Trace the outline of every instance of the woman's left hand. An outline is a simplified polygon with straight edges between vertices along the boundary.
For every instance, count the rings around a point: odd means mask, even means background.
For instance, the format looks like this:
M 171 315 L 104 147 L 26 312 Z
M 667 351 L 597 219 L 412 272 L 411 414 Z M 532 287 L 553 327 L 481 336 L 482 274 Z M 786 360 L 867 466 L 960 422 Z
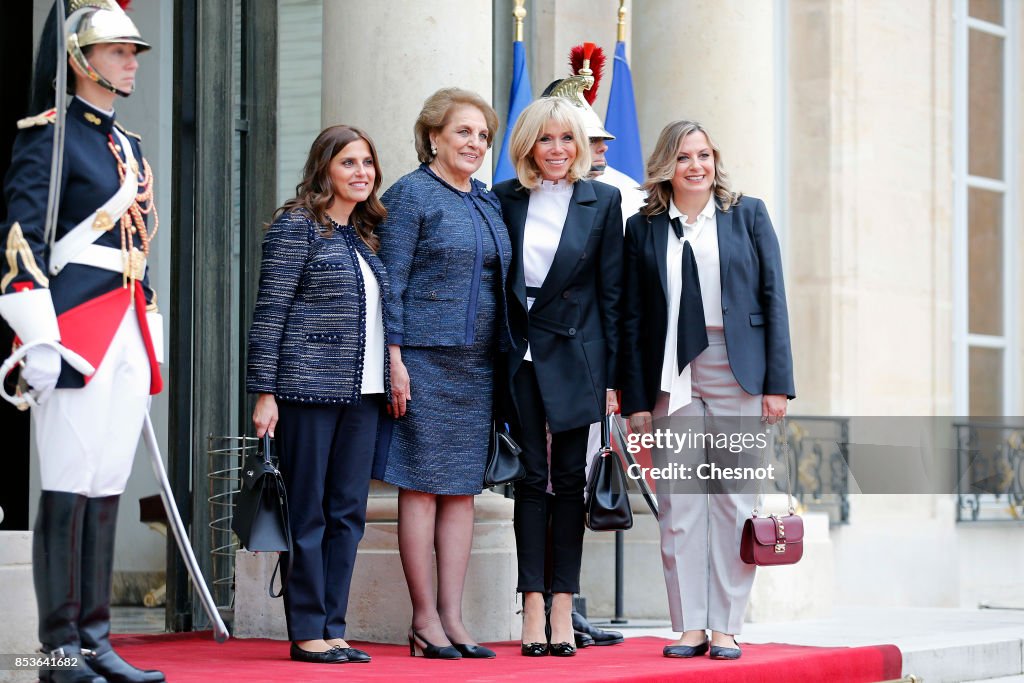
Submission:
M 771 395 L 765 394 L 762 398 L 762 422 L 772 425 L 776 424 L 780 420 L 785 417 L 787 409 L 788 397 L 785 395 Z
M 609 388 L 606 392 L 606 415 L 618 414 L 619 410 L 618 392 Z

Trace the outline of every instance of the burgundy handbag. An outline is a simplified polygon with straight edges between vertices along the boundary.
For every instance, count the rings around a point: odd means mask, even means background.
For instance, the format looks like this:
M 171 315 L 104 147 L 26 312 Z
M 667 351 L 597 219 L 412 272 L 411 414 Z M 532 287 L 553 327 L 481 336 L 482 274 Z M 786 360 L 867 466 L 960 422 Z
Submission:
M 790 473 L 787 466 L 788 515 L 780 516 L 775 515 L 759 516 L 758 506 L 753 509 L 751 518 L 746 520 L 743 527 L 740 548 L 740 556 L 743 562 L 760 566 L 788 565 L 797 563 L 803 555 L 803 545 L 804 527 L 802 518 L 795 513 Z M 782 430 L 788 466 L 789 447 L 786 423 L 783 419 Z M 763 499 L 763 482 L 759 498 Z

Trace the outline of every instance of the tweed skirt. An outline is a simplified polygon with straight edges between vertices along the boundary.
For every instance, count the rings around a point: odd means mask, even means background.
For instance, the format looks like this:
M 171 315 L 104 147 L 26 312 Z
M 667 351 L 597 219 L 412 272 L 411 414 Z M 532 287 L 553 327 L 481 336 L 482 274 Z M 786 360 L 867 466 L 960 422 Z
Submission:
M 498 301 L 500 281 L 497 272 L 497 252 L 492 242 L 484 240 L 485 254 L 477 303 L 473 346 L 427 347 L 402 346 L 402 360 L 409 374 L 412 398 L 403 417 L 394 421 L 384 481 L 398 487 L 441 495 L 474 495 L 481 492 L 491 433 Z

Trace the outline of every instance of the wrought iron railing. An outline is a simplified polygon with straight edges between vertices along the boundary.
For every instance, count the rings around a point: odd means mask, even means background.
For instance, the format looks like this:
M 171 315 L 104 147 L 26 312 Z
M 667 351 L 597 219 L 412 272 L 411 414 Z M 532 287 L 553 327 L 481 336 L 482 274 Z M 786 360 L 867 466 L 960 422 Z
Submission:
M 1017 522 L 1024 521 L 1024 424 L 1006 419 L 953 422 L 954 437 L 956 445 L 957 522 Z
M 848 464 L 849 418 L 818 416 L 792 416 L 787 419 L 789 446 L 788 456 L 782 440 L 777 438 L 767 457 L 779 473 L 792 473 L 793 495 L 804 509 L 825 511 L 829 516 L 830 524 L 847 524 L 849 520 L 849 471 Z M 624 419 L 615 419 L 613 423 L 612 437 L 615 450 L 627 460 L 627 464 L 634 461 L 625 447 L 627 428 Z M 627 478 L 631 488 L 642 495 L 656 516 L 658 503 L 645 479 Z M 786 492 L 786 480 L 778 476 L 774 482 L 776 492 Z

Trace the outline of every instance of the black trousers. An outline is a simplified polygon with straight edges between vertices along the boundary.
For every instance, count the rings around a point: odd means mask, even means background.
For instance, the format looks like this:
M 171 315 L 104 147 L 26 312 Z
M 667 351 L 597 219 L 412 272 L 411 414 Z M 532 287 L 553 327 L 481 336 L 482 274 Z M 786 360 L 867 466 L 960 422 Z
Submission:
M 516 439 L 523 450 L 522 458 L 527 474 L 525 478 L 515 483 L 514 529 L 517 543 L 519 592 L 545 592 L 578 593 L 584 529 L 584 504 L 585 474 L 589 425 L 552 434 L 550 465 L 548 460 L 546 415 L 533 364 L 524 361 L 513 378 L 511 388 L 519 408 Z M 550 565 L 550 584 L 545 582 L 545 566 Z M 547 543 L 549 518 L 552 543 Z M 552 494 L 546 492 L 550 476 Z
M 313 405 L 279 402 L 279 420 L 275 436 L 280 468 L 287 489 L 294 551 L 292 570 L 286 578 L 284 601 L 289 638 L 293 641 L 344 637 L 349 593 L 358 544 L 363 535 L 378 419 L 381 408 L 381 394 L 364 396 L 361 403 L 353 405 Z

